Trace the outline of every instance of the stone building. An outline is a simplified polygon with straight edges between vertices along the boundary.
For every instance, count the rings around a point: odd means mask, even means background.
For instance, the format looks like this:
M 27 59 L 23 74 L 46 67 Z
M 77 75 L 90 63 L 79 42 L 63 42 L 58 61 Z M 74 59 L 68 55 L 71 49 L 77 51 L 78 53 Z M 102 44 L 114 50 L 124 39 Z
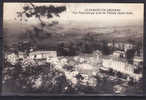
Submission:
M 29 57 L 32 59 L 47 59 L 49 57 L 56 57 L 57 56 L 57 52 L 55 51 L 34 51 L 29 53 Z

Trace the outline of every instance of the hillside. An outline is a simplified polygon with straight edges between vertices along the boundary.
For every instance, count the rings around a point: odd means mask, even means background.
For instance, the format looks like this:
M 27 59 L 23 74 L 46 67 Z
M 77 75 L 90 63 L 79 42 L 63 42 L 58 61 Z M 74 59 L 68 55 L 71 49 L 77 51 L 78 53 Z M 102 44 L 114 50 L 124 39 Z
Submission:
M 142 40 L 143 38 L 143 27 L 139 25 L 119 26 L 107 26 L 109 27 L 103 26 L 104 27 L 97 26 L 91 27 L 86 25 L 81 26 L 77 25 L 70 25 L 60 24 L 50 27 L 49 26 L 46 30 L 46 33 L 42 33 L 42 32 L 39 33 L 41 38 L 36 37 L 35 33 L 33 33 L 31 39 L 28 35 L 27 37 L 25 31 L 27 30 L 31 30 L 33 26 L 21 24 L 15 23 L 5 22 L 4 25 L 4 40 L 6 44 L 7 45 L 11 46 L 13 44 L 17 43 L 18 41 L 25 40 L 29 40 L 36 39 L 35 44 L 38 45 L 44 46 L 48 46 L 48 47 L 52 45 L 56 46 L 57 42 L 60 41 L 76 41 L 82 39 L 85 35 L 89 33 L 95 37 L 96 38 L 102 40 L 114 40 L 125 41 L 129 39 L 138 40 Z

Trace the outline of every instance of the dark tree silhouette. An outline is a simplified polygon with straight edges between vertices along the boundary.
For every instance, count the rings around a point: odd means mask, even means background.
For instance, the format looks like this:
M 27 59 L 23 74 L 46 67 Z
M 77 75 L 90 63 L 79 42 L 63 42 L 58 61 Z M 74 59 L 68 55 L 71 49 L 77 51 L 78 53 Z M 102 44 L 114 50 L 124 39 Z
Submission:
M 140 50 L 142 49 L 143 43 L 139 41 L 136 43 L 136 48 L 137 56 L 140 56 L 141 52 Z
M 46 23 L 49 21 L 45 21 L 45 22 L 41 19 L 44 17 L 46 17 L 48 19 L 53 18 L 53 14 L 54 15 L 58 17 L 60 17 L 59 14 L 66 10 L 66 7 L 64 6 L 56 7 L 52 5 L 48 6 L 43 6 L 45 5 L 41 6 L 38 6 L 32 3 L 27 4 L 29 5 L 25 5 L 24 4 L 23 9 L 24 10 L 17 12 L 18 17 L 20 20 L 21 21 L 28 21 L 28 19 L 34 17 L 39 20 L 39 21 L 41 25 L 42 26 L 44 27 L 46 25 L 53 26 L 51 25 L 58 24 L 58 22 L 54 21 L 50 24 Z
M 128 49 L 126 52 L 126 58 L 128 62 L 128 63 L 133 64 L 133 61 L 134 55 L 136 51 L 133 47 L 132 49 Z
M 112 51 L 108 46 L 107 44 L 108 42 L 104 40 L 102 42 L 102 52 L 104 55 L 108 55 L 112 53 Z
M 60 17 L 59 14 L 66 10 L 66 7 L 64 6 L 58 6 L 58 7 L 51 5 L 48 6 L 44 5 L 38 5 L 31 3 L 26 4 L 28 5 L 24 5 L 22 10 L 17 12 L 17 18 L 15 18 L 21 21 L 32 21 L 28 19 L 35 18 L 38 23 L 38 24 L 34 26 L 33 24 L 31 31 L 30 29 L 29 31 L 29 35 L 28 35 L 31 40 L 37 44 L 41 40 L 48 38 L 51 36 L 51 33 L 47 32 L 48 28 L 48 27 L 52 27 L 57 24 L 58 24 L 58 21 L 50 21 L 51 18 L 56 17 Z M 43 20 L 44 19 L 46 20 Z

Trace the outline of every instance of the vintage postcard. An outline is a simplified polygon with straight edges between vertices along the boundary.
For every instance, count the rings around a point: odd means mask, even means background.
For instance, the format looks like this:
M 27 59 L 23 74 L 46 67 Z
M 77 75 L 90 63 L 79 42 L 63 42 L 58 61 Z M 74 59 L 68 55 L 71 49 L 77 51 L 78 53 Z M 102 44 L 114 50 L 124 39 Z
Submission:
M 11 3 L 5 2 L 3 5 L 3 38 L 4 42 L 3 46 L 4 58 L 2 74 L 2 95 L 32 95 L 41 96 L 45 95 L 49 96 L 53 95 L 60 96 L 58 95 L 85 96 L 95 96 L 99 95 L 103 96 L 108 95 L 115 96 L 113 95 L 128 96 L 143 96 L 143 49 L 144 5 L 143 3 L 29 3 Z

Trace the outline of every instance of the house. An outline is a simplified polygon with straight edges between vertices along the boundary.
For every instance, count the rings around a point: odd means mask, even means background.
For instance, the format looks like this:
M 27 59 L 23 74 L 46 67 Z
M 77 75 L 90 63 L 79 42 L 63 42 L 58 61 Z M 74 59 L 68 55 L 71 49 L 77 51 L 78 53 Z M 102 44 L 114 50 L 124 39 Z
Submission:
M 112 42 L 114 43 L 110 42 L 106 45 L 108 45 L 110 47 L 121 50 L 127 51 L 128 49 L 132 49 L 134 45 L 129 43 L 117 42 Z
M 138 64 L 143 63 L 143 58 L 141 57 L 134 57 L 133 62 L 134 65 L 140 65 Z
M 108 43 L 107 46 L 109 47 L 113 47 L 113 43 Z
M 138 80 L 142 77 L 142 74 L 141 73 L 139 74 L 134 73 L 134 67 L 136 66 L 127 63 L 125 62 L 118 61 L 110 59 L 103 59 L 103 67 L 110 69 L 108 68 L 110 68 L 114 70 L 123 73 L 121 74 L 126 74 L 135 79 Z
M 12 54 L 7 55 L 6 60 L 7 58 L 7 61 L 14 65 L 15 64 L 17 63 L 18 56 L 14 53 L 10 53 Z
M 56 57 L 57 56 L 57 52 L 55 51 L 34 51 L 29 53 L 29 57 L 32 59 L 47 59 L 49 57 Z
M 117 57 L 117 58 L 121 57 L 125 57 L 125 52 L 123 51 L 114 51 L 112 55 L 114 56 L 112 57 Z
M 23 52 L 18 52 L 18 58 L 20 59 L 24 59 L 25 57 L 25 53 Z
M 132 65 L 125 63 L 127 62 L 116 61 L 118 60 L 107 59 L 103 59 L 103 66 L 108 68 L 112 68 L 114 70 L 119 71 L 126 74 L 130 74 L 134 73 L 134 67 Z
M 142 47 L 139 51 L 138 48 L 135 53 L 135 56 L 143 57 L 143 49 Z
M 128 43 L 127 43 L 125 44 L 124 45 L 124 51 L 128 51 L 126 50 L 131 49 L 133 48 L 133 45 Z

